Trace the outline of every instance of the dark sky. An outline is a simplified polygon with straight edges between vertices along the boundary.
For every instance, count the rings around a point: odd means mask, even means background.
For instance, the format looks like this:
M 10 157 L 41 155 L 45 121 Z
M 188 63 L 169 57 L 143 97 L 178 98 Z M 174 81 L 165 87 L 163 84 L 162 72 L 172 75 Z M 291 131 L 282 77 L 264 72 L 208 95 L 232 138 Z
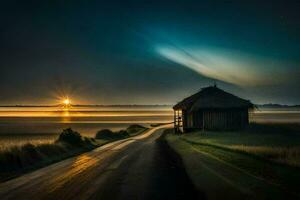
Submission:
M 53 103 L 63 96 L 69 96 L 74 103 L 109 104 L 165 104 L 174 103 L 206 86 L 211 85 L 216 81 L 219 87 L 251 100 L 255 103 L 269 103 L 300 104 L 300 1 L 251 1 L 188 1 L 161 1 L 90 1 L 63 0 L 15 1 L 1 2 L 0 11 L 0 92 L 0 104 L 44 104 Z

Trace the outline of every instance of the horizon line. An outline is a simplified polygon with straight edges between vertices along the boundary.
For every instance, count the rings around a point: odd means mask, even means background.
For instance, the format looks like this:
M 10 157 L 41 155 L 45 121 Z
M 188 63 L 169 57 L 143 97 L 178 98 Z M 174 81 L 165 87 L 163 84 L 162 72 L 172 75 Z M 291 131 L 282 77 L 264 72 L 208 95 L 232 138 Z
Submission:
M 137 106 L 169 106 L 173 107 L 175 105 L 173 104 L 71 104 L 71 106 L 78 107 L 85 107 L 83 106 L 92 107 L 114 107 Z M 62 104 L 54 104 L 50 105 L 44 104 L 37 105 L 29 104 L 25 104 L 3 105 L 0 104 L 0 107 L 56 107 L 65 106 Z M 269 106 L 290 107 L 299 107 L 300 105 L 300 104 L 287 104 L 269 103 L 264 103 L 262 104 L 255 104 L 253 105 L 260 106 Z
M 72 104 L 70 105 L 75 107 L 78 106 L 78 107 L 83 106 L 97 106 L 101 107 L 118 106 L 173 106 L 173 104 Z M 63 106 L 63 104 L 54 104 L 50 105 L 44 104 L 35 105 L 31 104 L 15 104 L 13 105 L 0 105 L 0 107 L 56 107 Z

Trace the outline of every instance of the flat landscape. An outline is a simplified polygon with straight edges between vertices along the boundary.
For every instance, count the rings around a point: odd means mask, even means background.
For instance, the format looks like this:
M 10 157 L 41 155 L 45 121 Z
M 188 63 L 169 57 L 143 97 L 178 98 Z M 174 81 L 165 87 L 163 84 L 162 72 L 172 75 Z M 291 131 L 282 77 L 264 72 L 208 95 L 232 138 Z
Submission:
M 300 113 L 296 110 L 277 110 L 257 111 L 251 114 L 251 124 L 247 129 L 240 131 L 198 131 L 181 135 L 173 134 L 172 124 L 156 128 L 151 127 L 163 123 L 172 122 L 173 112 L 170 107 L 122 108 L 106 108 L 69 110 L 67 115 L 62 115 L 62 111 L 44 110 L 26 111 L 24 115 L 20 117 L 5 116 L 4 111 L 0 112 L 2 121 L 0 137 L 2 152 L 9 151 L 13 152 L 16 146 L 21 147 L 30 143 L 37 147 L 35 151 L 43 153 L 42 145 L 61 145 L 55 143 L 62 129 L 70 127 L 80 133 L 83 137 L 94 138 L 92 144 L 86 147 L 63 147 L 71 150 L 60 150 L 63 154 L 59 157 L 50 154 L 52 150 L 47 150 L 48 157 L 41 157 L 38 166 L 32 165 L 39 170 L 31 172 L 34 168 L 25 166 L 33 162 L 29 159 L 38 159 L 24 148 L 21 154 L 23 165 L 20 169 L 9 160 L 0 162 L 8 162 L 15 170 L 10 172 L 5 168 L 7 174 L 1 174 L 0 194 L 3 199 L 19 199 L 24 195 L 29 198 L 43 199 L 54 198 L 62 195 L 62 191 L 71 191 L 64 194 L 65 199 L 73 199 L 75 195 L 80 195 L 83 200 L 101 196 L 107 199 L 129 199 L 134 198 L 153 199 L 162 199 L 170 197 L 180 199 L 187 197 L 203 199 L 228 198 L 264 199 L 281 199 L 285 197 L 295 198 L 299 197 L 298 187 L 300 161 L 300 123 L 296 123 Z M 118 133 L 121 129 L 125 129 L 134 122 L 138 122 L 150 130 L 140 136 L 127 139 L 122 136 L 115 138 L 103 135 L 96 136 L 97 131 L 109 129 Z M 171 188 L 182 187 L 182 180 L 187 186 L 182 188 L 182 193 L 175 194 L 171 192 Z M 76 156 L 42 169 L 37 168 L 72 156 Z M 86 181 L 85 187 L 75 188 L 71 182 L 79 182 Z M 50 185 L 40 184 L 40 180 L 53 180 Z M 85 190 L 96 183 L 98 188 Z M 128 167 L 135 168 L 135 172 L 127 171 Z M 162 184 L 157 182 L 163 182 L 168 185 L 158 189 Z M 116 192 L 115 196 L 107 192 L 112 190 Z M 107 174 L 103 172 L 112 169 L 111 173 Z M 21 169 L 28 173 L 20 177 L 23 173 Z M 157 197 L 156 189 L 161 194 Z M 136 155 L 144 155 L 137 159 Z M 71 174 L 65 175 L 69 169 Z M 136 181 L 140 182 L 140 186 L 136 185 Z M 17 114 L 22 111 L 12 111 Z M 33 192 L 24 194 L 28 190 Z M 104 184 L 109 180 L 109 185 Z M 83 153 L 91 150 L 91 153 Z M 29 157 L 25 157 L 25 151 Z M 138 196 L 142 192 L 144 196 Z M 15 176 L 20 178 L 11 179 Z M 291 117 L 294 121 L 290 122 Z M 143 170 L 139 171 L 140 166 Z
M 96 132 L 102 129 L 110 129 L 115 131 L 127 128 L 131 124 L 139 124 L 149 126 L 152 124 L 163 123 L 168 123 L 172 121 L 173 117 L 173 112 L 170 106 L 111 106 L 77 107 L 66 110 L 60 107 L 0 107 L 0 149 L 12 146 L 25 144 L 29 142 L 35 144 L 47 143 L 52 142 L 56 139 L 63 129 L 71 128 L 79 132 L 84 136 L 93 137 L 95 136 Z
M 25 144 L 29 142 L 35 144 L 50 143 L 55 140 L 62 130 L 70 127 L 79 132 L 84 136 L 94 137 L 97 131 L 103 129 L 120 130 L 125 128 L 132 124 L 139 124 L 147 126 L 159 123 L 169 123 L 173 121 L 173 111 L 171 106 L 100 106 L 98 107 L 77 107 L 65 110 L 59 107 L 0 107 L 0 149 L 12 146 Z M 300 109 L 260 109 L 251 114 L 249 121 L 261 123 L 300 123 Z
M 200 189 L 206 188 L 205 191 L 212 191 L 206 194 L 211 198 L 249 198 L 268 199 L 299 198 L 300 194 L 299 192 L 300 164 L 300 128 L 299 124 L 251 124 L 247 130 L 241 131 L 214 132 L 210 131 L 194 132 L 181 135 L 172 134 L 168 134 L 166 138 L 171 147 L 180 155 L 183 160 L 186 170 L 194 184 Z
M 300 4 L 300 0 L 275 0 L 271 1 L 257 0 L 225 0 L 221 1 L 203 0 L 161 0 L 73 1 L 51 0 L 34 1 L 15 0 L 1 1 L 0 14 L 0 200 L 206 200 L 278 200 L 300 200 Z

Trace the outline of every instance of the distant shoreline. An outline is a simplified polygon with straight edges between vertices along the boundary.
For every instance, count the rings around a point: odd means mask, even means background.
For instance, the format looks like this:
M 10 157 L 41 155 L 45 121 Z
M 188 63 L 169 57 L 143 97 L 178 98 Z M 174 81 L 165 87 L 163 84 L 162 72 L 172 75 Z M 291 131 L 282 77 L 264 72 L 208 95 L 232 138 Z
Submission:
M 290 105 L 274 104 L 257 104 L 256 106 L 259 108 L 300 108 L 300 105 Z
M 107 105 L 89 104 L 88 105 L 82 104 L 77 104 L 73 105 L 70 106 L 74 107 L 171 107 L 174 105 L 163 104 L 159 105 L 144 105 L 140 104 L 136 105 L 135 104 L 125 105 Z M 0 105 L 0 107 L 59 107 L 63 105 L 61 105 Z
M 127 104 L 129 105 L 123 104 L 119 104 L 121 105 L 115 104 L 108 105 L 94 104 L 75 104 L 70 106 L 75 107 L 173 107 L 173 105 L 169 104 L 144 104 L 146 105 L 140 104 Z M 268 104 L 256 104 L 254 105 L 258 108 L 300 108 L 300 105 L 292 105 L 278 104 L 274 104 L 270 103 Z M 57 104 L 55 105 L 0 105 L 0 109 L 2 106 L 3 108 L 16 107 L 14 108 L 21 107 L 60 107 L 64 105 Z

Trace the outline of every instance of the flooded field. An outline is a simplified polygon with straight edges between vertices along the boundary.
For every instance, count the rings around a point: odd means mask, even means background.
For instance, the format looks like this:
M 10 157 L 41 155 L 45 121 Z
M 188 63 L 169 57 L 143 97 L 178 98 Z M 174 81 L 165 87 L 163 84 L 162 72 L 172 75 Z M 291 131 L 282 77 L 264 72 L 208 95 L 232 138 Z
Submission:
M 277 108 L 269 109 L 263 108 L 265 109 L 258 109 L 254 111 L 254 112 L 250 114 L 250 120 L 251 122 L 266 123 L 300 123 L 300 108 Z
M 173 118 L 173 112 L 170 106 L 147 106 L 143 107 L 139 106 L 113 106 L 109 107 L 97 106 L 92 107 L 72 107 L 68 109 L 64 109 L 59 107 L 0 107 L 0 148 L 5 148 L 9 146 L 18 145 L 30 142 L 34 144 L 40 143 L 51 142 L 56 139 L 61 131 L 66 128 L 71 128 L 79 132 L 83 135 L 93 137 L 99 130 L 108 128 L 115 131 L 126 128 L 131 124 L 140 124 L 146 126 L 150 126 L 151 124 L 172 122 Z
M 49 142 L 51 142 L 56 139 L 59 133 L 64 129 L 70 127 L 83 135 L 93 137 L 97 131 L 106 128 L 114 130 L 118 130 L 126 128 L 131 124 L 140 124 L 146 126 L 157 123 L 167 123 L 173 121 L 173 112 L 171 106 L 104 106 L 106 107 L 100 106 L 96 107 L 73 107 L 69 109 L 65 109 L 58 107 L 0 107 L 0 148 L 5 148 L 30 142 L 34 144 Z M 259 109 L 250 115 L 250 122 L 273 123 L 300 123 L 300 110 L 290 109 Z

